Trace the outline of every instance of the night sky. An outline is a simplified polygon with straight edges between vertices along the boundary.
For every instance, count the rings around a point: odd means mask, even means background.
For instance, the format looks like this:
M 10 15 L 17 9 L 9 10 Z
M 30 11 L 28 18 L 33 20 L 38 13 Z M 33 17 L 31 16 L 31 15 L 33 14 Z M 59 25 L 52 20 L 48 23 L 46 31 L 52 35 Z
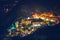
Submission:
M 35 9 L 37 9 L 37 10 L 39 9 L 39 10 L 43 10 L 43 12 L 46 11 L 48 12 L 48 11 L 51 11 L 54 12 L 55 15 L 59 15 L 60 14 L 60 0 L 0 0 L 0 34 L 2 38 L 2 34 L 4 36 L 4 34 L 6 34 L 6 30 L 11 25 L 13 21 L 14 22 L 17 18 L 23 16 L 23 17 L 30 16 L 32 12 L 35 12 L 36 10 Z M 60 33 L 60 27 L 59 27 L 60 25 L 56 25 L 55 27 L 49 27 L 49 28 L 41 29 L 42 30 L 38 29 L 36 32 L 30 35 L 28 37 L 25 38 L 24 36 L 23 40 L 26 39 L 26 40 L 44 40 L 44 39 L 41 39 L 41 38 L 39 39 L 39 37 L 43 35 L 43 36 L 47 36 L 47 38 L 48 40 L 54 40 L 55 39 L 55 40 L 58 40 L 60 36 L 59 36 L 60 34 L 59 33 Z M 44 31 L 44 30 L 46 30 Z M 39 35 L 39 34 L 41 34 Z M 51 36 L 51 35 L 53 35 Z M 28 39 L 29 38 L 29 39 Z M 35 38 L 36 38 L 36 39 Z M 56 38 L 56 39 L 55 38 Z M 22 39 L 21 40 L 22 40 Z

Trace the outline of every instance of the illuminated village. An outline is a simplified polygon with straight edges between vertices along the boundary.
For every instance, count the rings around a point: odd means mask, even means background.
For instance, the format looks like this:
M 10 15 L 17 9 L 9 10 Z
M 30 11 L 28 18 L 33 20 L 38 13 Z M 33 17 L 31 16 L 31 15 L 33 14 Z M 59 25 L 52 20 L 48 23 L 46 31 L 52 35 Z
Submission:
M 51 12 L 45 13 L 45 12 L 41 14 L 35 13 L 33 13 L 30 17 L 24 18 L 21 19 L 21 21 L 17 21 L 13 24 L 12 25 L 10 29 L 7 31 L 9 32 L 8 36 L 15 37 L 13 36 L 21 35 L 23 37 L 27 35 L 31 34 L 39 28 L 44 28 L 46 26 L 56 26 L 54 25 L 59 24 L 59 20 L 60 16 L 56 16 L 52 13 Z M 14 24 L 15 24 L 15 25 L 14 26 Z

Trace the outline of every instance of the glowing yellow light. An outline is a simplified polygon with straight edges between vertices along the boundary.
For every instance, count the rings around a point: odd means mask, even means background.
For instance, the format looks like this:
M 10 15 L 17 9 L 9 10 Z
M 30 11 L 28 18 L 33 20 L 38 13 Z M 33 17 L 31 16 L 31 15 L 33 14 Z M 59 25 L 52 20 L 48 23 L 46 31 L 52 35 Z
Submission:
M 18 26 L 19 22 L 17 21 L 15 24 L 17 28 Z
M 18 24 L 15 26 L 18 27 Z
M 39 14 L 36 13 L 31 16 L 34 18 L 39 19 Z
M 34 18 L 39 19 L 39 17 L 37 16 Z
M 49 21 L 49 19 L 46 19 L 46 21 Z
M 51 20 L 52 23 L 54 20 Z
M 51 17 L 53 17 L 53 15 L 48 15 Z
M 28 32 L 29 35 L 31 32 Z
M 34 28 L 31 30 L 34 31 Z
M 26 18 L 29 19 L 30 19 L 30 17 Z
M 46 19 L 43 17 L 41 17 L 41 19 Z

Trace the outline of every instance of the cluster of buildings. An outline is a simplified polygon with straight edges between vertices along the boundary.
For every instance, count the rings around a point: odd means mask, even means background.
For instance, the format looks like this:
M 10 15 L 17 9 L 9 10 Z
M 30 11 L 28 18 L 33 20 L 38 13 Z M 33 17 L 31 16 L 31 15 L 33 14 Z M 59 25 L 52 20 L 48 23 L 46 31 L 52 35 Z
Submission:
M 19 35 L 23 37 L 34 32 L 34 31 L 36 31 L 38 28 L 42 28 L 46 26 L 53 26 L 59 23 L 59 19 L 57 18 L 53 14 L 37 14 L 37 13 L 34 14 L 31 17 L 23 18 L 23 19 L 21 19 L 21 21 L 17 21 L 14 23 L 15 24 L 15 28 L 12 26 L 12 29 L 9 30 L 9 36 L 12 36 L 13 37 L 13 36 L 16 36 Z M 15 30 L 14 30 L 15 29 Z

